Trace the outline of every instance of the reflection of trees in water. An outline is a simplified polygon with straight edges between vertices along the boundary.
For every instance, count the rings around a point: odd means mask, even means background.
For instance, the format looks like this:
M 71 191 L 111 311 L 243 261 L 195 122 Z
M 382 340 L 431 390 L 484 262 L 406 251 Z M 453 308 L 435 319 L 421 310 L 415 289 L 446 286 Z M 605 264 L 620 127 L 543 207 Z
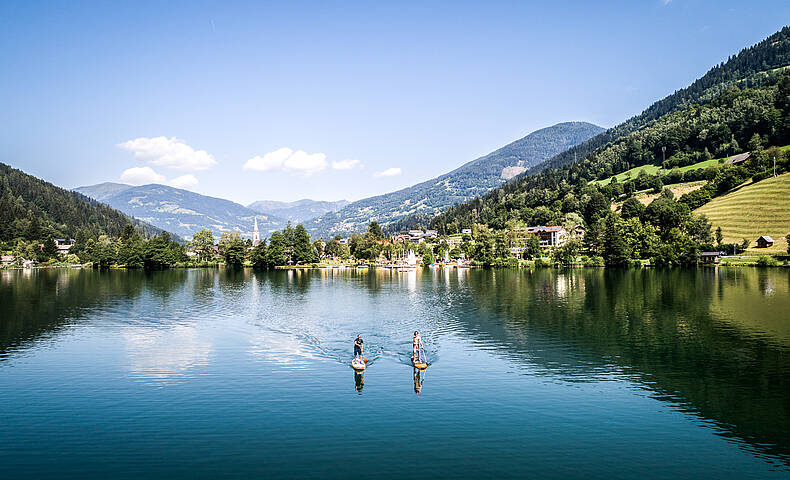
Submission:
M 143 289 L 142 272 L 104 272 L 89 270 L 61 269 L 43 269 L 30 272 L 10 271 L 0 273 L 0 349 L 0 353 L 4 354 L 44 335 L 51 335 L 78 319 L 91 309 L 97 307 L 103 307 L 119 298 L 133 298 L 139 296 Z M 131 275 L 137 281 L 128 281 Z
M 747 290 L 759 302 L 764 302 L 767 296 L 788 295 L 790 282 L 785 272 L 775 270 L 741 269 L 733 273 L 713 269 L 683 270 L 676 269 L 664 271 L 638 270 L 581 270 L 571 271 L 539 270 L 532 274 L 516 271 L 474 272 L 482 281 L 472 283 L 475 303 L 488 314 L 469 318 L 466 327 L 470 333 L 507 350 L 507 356 L 571 378 L 585 378 L 614 369 L 626 369 L 627 373 L 637 375 L 663 398 L 679 402 L 691 410 L 716 421 L 724 430 L 724 434 L 747 440 L 755 449 L 787 458 L 790 453 L 790 433 L 786 427 L 790 422 L 790 358 L 787 344 L 754 333 L 762 318 L 751 318 L 750 308 L 730 307 L 726 317 L 714 312 L 713 306 L 723 298 L 742 295 Z M 774 315 L 785 315 L 790 309 L 786 301 L 772 306 Z M 744 329 L 747 317 L 750 330 Z
M 87 269 L 41 269 L 30 272 L 12 271 L 0 273 L 0 353 L 2 358 L 10 351 L 45 336 L 52 336 L 63 328 L 74 324 L 96 309 L 111 310 L 132 304 L 147 292 L 164 302 L 168 301 L 173 293 L 185 285 L 189 272 L 182 270 L 171 270 L 149 273 L 140 270 L 120 271 L 103 271 Z

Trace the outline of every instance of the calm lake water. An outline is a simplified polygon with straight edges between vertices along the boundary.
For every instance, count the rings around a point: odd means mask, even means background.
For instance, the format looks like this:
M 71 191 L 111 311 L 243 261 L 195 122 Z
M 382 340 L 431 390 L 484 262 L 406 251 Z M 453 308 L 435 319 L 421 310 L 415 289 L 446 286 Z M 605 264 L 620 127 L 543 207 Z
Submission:
M 0 478 L 214 478 L 218 477 L 307 478 L 375 477 L 426 478 L 574 477 L 597 478 L 787 478 L 790 474 L 790 269 L 717 269 L 659 271 L 549 270 L 427 270 L 407 273 L 347 270 L 257 273 L 252 271 L 178 270 L 161 272 L 53 270 L 0 272 Z M 420 375 L 409 364 L 412 331 L 421 330 L 431 365 Z M 362 376 L 350 369 L 352 341 L 357 332 L 363 334 L 369 366 Z

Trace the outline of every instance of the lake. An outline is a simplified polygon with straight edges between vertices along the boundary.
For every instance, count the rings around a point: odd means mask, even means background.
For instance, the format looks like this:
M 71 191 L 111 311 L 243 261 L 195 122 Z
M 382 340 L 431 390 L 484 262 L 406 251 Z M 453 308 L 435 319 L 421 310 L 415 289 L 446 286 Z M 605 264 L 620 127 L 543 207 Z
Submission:
M 250 478 L 340 478 L 352 475 L 387 478 L 522 478 L 526 477 L 645 478 L 683 477 L 786 478 L 790 475 L 790 269 L 713 268 L 684 270 L 421 270 L 410 272 L 348 269 L 262 272 L 201 269 L 145 273 L 141 271 L 39 270 L 0 271 L 0 478 Z M 431 366 L 417 373 L 408 362 L 413 331 L 421 331 Z M 363 337 L 369 366 L 361 376 L 349 368 L 355 334 Z

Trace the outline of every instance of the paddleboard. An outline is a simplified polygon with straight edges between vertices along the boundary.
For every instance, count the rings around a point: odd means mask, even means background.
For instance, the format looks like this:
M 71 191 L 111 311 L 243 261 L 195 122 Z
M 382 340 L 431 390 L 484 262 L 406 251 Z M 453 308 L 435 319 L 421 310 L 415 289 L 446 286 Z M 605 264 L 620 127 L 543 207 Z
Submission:
M 412 359 L 412 363 L 414 367 L 422 370 L 427 368 L 428 364 L 424 362 L 418 361 L 416 361 Z
M 352 360 L 351 364 L 352 368 L 358 371 L 360 371 L 365 370 L 366 366 L 366 364 L 362 361 Z

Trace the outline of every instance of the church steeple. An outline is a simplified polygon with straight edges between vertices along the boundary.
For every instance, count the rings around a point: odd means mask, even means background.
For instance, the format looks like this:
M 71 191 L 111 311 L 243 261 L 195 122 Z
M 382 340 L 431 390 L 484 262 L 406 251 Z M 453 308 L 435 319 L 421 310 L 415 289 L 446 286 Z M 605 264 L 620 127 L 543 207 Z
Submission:
M 257 219 L 256 215 L 254 222 L 254 228 L 252 236 L 252 240 L 253 246 L 257 246 L 260 242 L 260 238 Z

